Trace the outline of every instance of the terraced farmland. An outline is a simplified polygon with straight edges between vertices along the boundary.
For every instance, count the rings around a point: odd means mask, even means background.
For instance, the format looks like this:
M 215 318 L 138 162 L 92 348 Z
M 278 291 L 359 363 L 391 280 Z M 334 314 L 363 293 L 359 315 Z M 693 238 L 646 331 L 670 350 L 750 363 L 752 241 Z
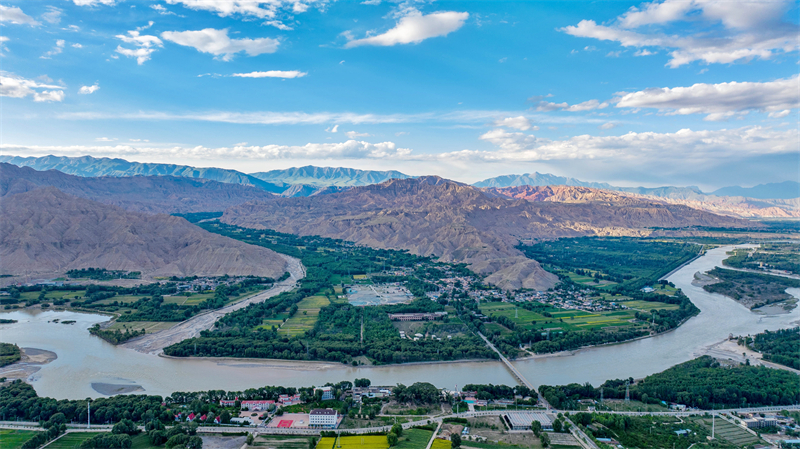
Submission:
M 715 429 L 715 437 L 723 439 L 737 446 L 742 447 L 755 444 L 761 441 L 757 436 L 750 433 L 742 427 L 733 424 L 721 418 L 717 418 L 714 425 Z M 698 423 L 700 423 L 710 431 L 712 427 L 712 418 L 704 418 L 698 419 Z

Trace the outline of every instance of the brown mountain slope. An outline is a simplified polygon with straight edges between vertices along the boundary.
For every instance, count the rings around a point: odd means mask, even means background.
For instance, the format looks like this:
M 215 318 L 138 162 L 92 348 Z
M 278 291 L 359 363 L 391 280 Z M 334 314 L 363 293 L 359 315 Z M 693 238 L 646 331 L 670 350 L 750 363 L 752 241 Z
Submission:
M 691 198 L 684 199 L 660 197 L 583 187 L 567 186 L 534 186 L 525 185 L 513 187 L 482 189 L 490 196 L 520 199 L 531 201 L 612 203 L 619 205 L 644 201 L 664 204 L 681 205 L 717 214 L 745 218 L 781 218 L 800 217 L 800 199 L 782 199 L 762 200 L 740 197 L 722 197 L 711 195 L 702 195 L 698 194 Z
M 201 179 L 167 176 L 99 177 L 81 177 L 65 174 L 57 170 L 37 171 L 28 167 L 19 167 L 5 163 L 0 163 L 0 197 L 7 195 L 25 192 L 47 186 L 53 186 L 68 194 L 124 208 L 128 210 L 151 213 L 179 213 L 221 211 L 231 206 L 254 200 L 268 200 L 275 195 L 258 188 L 236 184 L 231 184 Z
M 65 194 L 52 186 L 0 198 L 0 273 L 17 275 L 39 273 L 55 273 L 77 268 L 98 267 L 115 270 L 140 271 L 147 277 L 179 275 L 251 275 L 279 277 L 285 272 L 286 261 L 272 251 L 207 232 L 181 218 L 164 215 L 148 215 L 134 212 Z
M 604 203 L 582 202 L 578 203 L 539 202 L 492 197 L 477 188 L 436 177 L 424 177 L 416 179 L 392 180 L 376 185 L 353 188 L 344 192 L 306 198 L 290 198 L 244 204 L 228 209 L 222 218 L 224 222 L 247 227 L 276 229 L 284 232 L 340 238 L 375 247 L 407 249 L 416 254 L 436 255 L 444 260 L 469 263 L 476 272 L 491 274 L 490 281 L 507 288 L 540 288 L 553 285 L 555 277 L 542 271 L 536 262 L 524 258 L 515 246 L 521 241 L 590 235 L 649 235 L 648 227 L 717 226 L 746 226 L 745 222 L 684 207 L 634 200 Z

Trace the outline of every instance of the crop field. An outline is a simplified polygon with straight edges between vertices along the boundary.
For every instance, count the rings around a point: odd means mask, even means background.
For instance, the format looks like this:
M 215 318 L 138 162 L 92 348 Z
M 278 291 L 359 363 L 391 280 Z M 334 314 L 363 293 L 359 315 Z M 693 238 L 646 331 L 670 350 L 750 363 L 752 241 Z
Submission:
M 744 429 L 725 420 L 719 418 L 715 420 L 715 438 L 721 438 L 737 446 L 741 447 L 757 443 L 761 440 L 756 436 L 748 432 Z M 712 426 L 712 418 L 703 418 L 698 420 L 698 423 L 701 424 L 710 431 Z
M 298 311 L 280 327 L 279 334 L 291 337 L 304 334 L 307 331 L 313 328 L 318 319 L 320 309 L 330 304 L 330 302 L 327 297 L 318 295 L 305 298 L 298 303 Z
M 596 283 L 594 277 L 585 275 L 580 275 L 570 271 L 566 271 L 565 273 L 574 283 L 580 284 L 587 285 L 600 288 L 606 288 L 611 287 L 618 284 L 612 281 L 606 280 L 599 280 Z
M 65 299 L 73 299 L 84 295 L 85 290 L 75 291 L 59 290 L 47 291 L 44 298 L 51 300 L 64 298 Z M 20 292 L 20 300 L 24 301 L 29 300 L 37 300 L 41 292 L 35 291 L 33 292 Z
M 78 449 L 83 441 L 89 439 L 101 432 L 73 432 L 65 435 L 47 446 L 50 449 Z
M 20 449 L 24 443 L 35 435 L 38 432 L 20 430 L 0 429 L 0 441 L 3 449 Z
M 399 438 L 398 444 L 393 448 L 398 449 L 424 449 L 432 436 L 432 431 L 421 429 L 410 429 L 402 431 L 404 432 Z
M 431 447 L 431 449 L 451 449 L 451 443 L 449 440 L 445 440 L 437 438 L 438 439 L 435 439 Z
M 505 316 L 515 322 L 520 327 L 526 329 L 551 329 L 560 328 L 564 330 L 583 330 L 607 327 L 631 326 L 630 320 L 635 318 L 635 311 L 627 310 L 596 312 L 588 312 L 576 310 L 566 310 L 550 309 L 551 318 L 538 313 L 527 310 L 508 303 L 491 303 L 480 306 L 481 312 L 486 315 Z M 660 304 L 668 305 L 663 303 L 654 303 Z M 531 324 L 535 321 L 536 325 Z
M 149 334 L 168 329 L 177 324 L 177 322 L 165 322 L 143 321 L 133 321 L 129 322 L 114 322 L 107 330 L 119 330 L 124 332 L 126 329 L 133 330 L 138 330 L 145 329 L 145 333 Z
M 339 442 L 335 449 L 348 449 L 352 448 L 363 449 L 388 449 L 389 445 L 386 436 L 380 435 L 365 435 L 361 436 L 344 436 L 339 438 Z M 317 449 L 334 449 L 334 445 L 336 442 L 336 438 L 326 437 L 320 439 L 319 443 L 316 445 Z
M 679 305 L 675 304 L 671 304 L 659 302 L 639 301 L 620 301 L 619 303 L 624 305 L 630 308 L 639 310 L 643 311 L 658 310 L 675 310 L 679 308 Z
M 276 449 L 308 449 L 309 445 L 309 438 L 298 436 L 277 436 L 261 435 L 255 439 L 254 443 L 251 447 L 264 447 Z

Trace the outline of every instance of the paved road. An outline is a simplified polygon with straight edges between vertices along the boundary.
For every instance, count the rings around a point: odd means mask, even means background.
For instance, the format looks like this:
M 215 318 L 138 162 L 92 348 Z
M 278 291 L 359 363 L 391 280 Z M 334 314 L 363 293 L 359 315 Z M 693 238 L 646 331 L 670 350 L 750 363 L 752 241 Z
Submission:
M 184 340 L 198 336 L 201 331 L 211 329 L 216 321 L 224 315 L 243 308 L 249 305 L 262 302 L 281 293 L 294 289 L 298 280 L 305 276 L 305 269 L 300 260 L 283 254 L 278 254 L 287 261 L 287 270 L 291 276 L 284 281 L 279 282 L 269 289 L 238 302 L 216 310 L 197 315 L 186 321 L 182 322 L 171 328 L 128 341 L 120 346 L 150 354 L 158 354 L 166 347 Z

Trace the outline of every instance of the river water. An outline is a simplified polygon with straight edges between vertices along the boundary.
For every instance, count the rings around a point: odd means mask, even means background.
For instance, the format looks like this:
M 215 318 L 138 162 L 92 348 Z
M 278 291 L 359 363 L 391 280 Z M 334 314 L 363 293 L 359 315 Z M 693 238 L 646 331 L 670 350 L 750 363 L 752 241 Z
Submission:
M 55 352 L 58 357 L 28 379 L 41 396 L 73 399 L 103 396 L 92 388 L 91 383 L 138 384 L 149 394 L 169 395 L 172 391 L 193 391 L 214 389 L 239 390 L 267 385 L 308 386 L 366 377 L 375 385 L 410 384 L 417 381 L 430 382 L 440 387 L 452 387 L 469 383 L 515 384 L 514 379 L 500 362 L 472 362 L 362 367 L 357 368 L 336 364 L 273 361 L 197 359 L 173 359 L 144 354 L 112 345 L 90 335 L 86 329 L 109 318 L 100 315 L 47 311 L 43 312 L 15 311 L 0 314 L 0 318 L 16 319 L 18 323 L 0 326 L 0 340 Z M 707 292 L 691 284 L 695 272 L 709 270 L 719 265 L 731 247 L 716 248 L 670 276 L 669 280 L 686 293 L 702 312 L 675 330 L 659 336 L 622 344 L 580 350 L 571 355 L 540 358 L 513 362 L 534 385 L 590 382 L 596 386 L 607 379 L 646 376 L 695 357 L 707 347 L 724 339 L 731 333 L 735 335 L 750 334 L 792 326 L 800 322 L 800 306 L 788 314 L 765 315 L 752 312 L 729 298 Z M 76 320 L 75 324 L 52 323 L 53 319 Z

